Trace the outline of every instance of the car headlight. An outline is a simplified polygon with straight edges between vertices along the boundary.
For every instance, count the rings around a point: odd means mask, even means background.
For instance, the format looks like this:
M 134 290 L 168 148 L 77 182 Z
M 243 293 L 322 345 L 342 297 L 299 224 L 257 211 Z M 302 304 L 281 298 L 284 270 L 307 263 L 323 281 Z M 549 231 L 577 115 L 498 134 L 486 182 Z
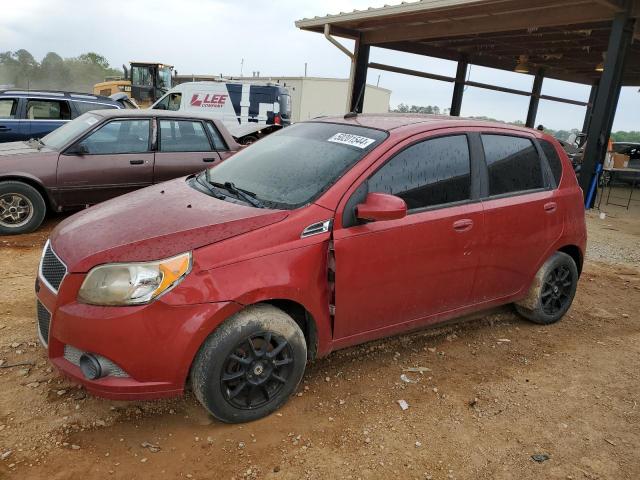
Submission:
M 117 263 L 101 265 L 94 268 L 88 273 L 80 289 L 78 297 L 81 302 L 89 304 L 111 306 L 136 305 L 148 303 L 170 290 L 180 282 L 191 270 L 192 258 L 191 251 L 176 256 L 158 261 L 134 263 Z

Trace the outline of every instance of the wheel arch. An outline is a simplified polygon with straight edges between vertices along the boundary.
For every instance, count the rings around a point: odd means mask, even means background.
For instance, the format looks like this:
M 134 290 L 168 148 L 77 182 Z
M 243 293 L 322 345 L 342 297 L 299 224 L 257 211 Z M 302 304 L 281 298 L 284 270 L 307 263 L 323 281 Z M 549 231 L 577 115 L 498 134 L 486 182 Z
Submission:
M 46 207 L 48 211 L 56 211 L 56 204 L 52 197 L 49 194 L 47 190 L 41 182 L 35 178 L 30 176 L 15 174 L 9 174 L 7 175 L 0 176 L 0 182 L 8 181 L 12 181 L 19 182 L 26 184 L 36 189 L 40 194 L 44 200 Z
M 309 360 L 313 360 L 317 358 L 318 346 L 318 334 L 316 322 L 312 314 L 301 304 L 295 301 L 287 299 L 270 299 L 257 303 L 262 303 L 269 304 L 283 311 L 292 318 L 301 329 L 304 335 L 307 346 L 307 356 Z
M 582 251 L 578 246 L 569 244 L 562 247 L 557 250 L 558 251 L 566 254 L 572 257 L 575 263 L 578 270 L 578 274 L 580 275 L 582 271 L 583 263 L 584 260 Z

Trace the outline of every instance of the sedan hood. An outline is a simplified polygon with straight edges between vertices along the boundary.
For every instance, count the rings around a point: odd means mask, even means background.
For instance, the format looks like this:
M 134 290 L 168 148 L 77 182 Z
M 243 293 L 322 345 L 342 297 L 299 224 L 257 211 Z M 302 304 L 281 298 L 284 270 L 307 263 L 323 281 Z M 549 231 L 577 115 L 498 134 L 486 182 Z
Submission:
M 58 225 L 51 235 L 51 244 L 56 253 L 65 263 L 70 272 L 85 272 L 99 264 L 114 262 L 157 260 L 236 236 L 282 220 L 289 215 L 286 211 L 253 208 L 215 199 L 190 187 L 183 177 L 115 198 L 74 215 Z
M 43 147 L 39 149 L 36 146 L 24 141 L 14 142 L 0 143 L 0 156 L 6 156 L 23 155 L 25 154 L 36 155 L 44 153 L 56 152 L 48 147 Z

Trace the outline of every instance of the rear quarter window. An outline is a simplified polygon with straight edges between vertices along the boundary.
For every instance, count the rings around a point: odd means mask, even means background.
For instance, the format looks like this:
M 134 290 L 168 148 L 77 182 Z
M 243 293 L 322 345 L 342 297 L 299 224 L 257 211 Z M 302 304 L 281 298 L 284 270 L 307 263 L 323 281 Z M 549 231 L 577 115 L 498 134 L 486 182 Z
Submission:
M 540 140 L 539 142 L 548 162 L 554 178 L 556 187 L 560 184 L 562 173 L 562 163 L 555 147 L 552 143 L 546 140 Z

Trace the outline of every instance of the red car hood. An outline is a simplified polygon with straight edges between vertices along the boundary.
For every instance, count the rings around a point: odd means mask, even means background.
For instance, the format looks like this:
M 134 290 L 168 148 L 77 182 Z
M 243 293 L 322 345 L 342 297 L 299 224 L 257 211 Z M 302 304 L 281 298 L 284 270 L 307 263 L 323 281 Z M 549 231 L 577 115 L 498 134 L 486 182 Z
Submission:
M 113 262 L 157 260 L 236 236 L 282 220 L 289 215 L 286 211 L 253 208 L 216 199 L 193 189 L 186 182 L 184 177 L 131 193 L 108 201 L 78 213 L 59 224 L 51 234 L 51 244 L 56 253 L 66 263 L 69 272 L 85 272 L 98 264 Z

